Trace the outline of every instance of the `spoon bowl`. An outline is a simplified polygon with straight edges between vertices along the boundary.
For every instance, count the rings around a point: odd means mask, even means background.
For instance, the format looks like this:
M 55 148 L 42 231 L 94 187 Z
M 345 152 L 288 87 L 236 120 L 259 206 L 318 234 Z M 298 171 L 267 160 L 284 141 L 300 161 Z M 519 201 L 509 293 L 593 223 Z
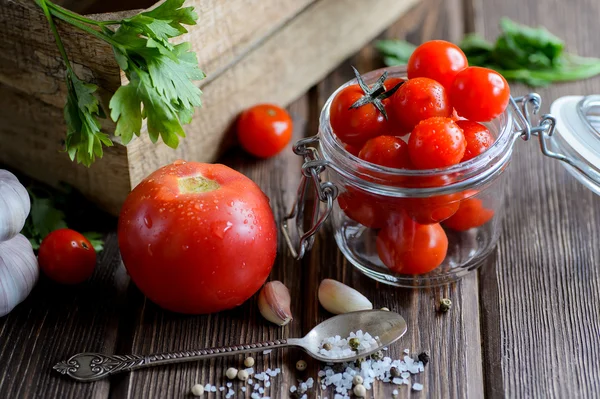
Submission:
M 407 324 L 403 317 L 396 312 L 377 310 L 367 310 L 342 314 L 328 319 L 317 325 L 304 337 L 300 339 L 288 339 L 288 344 L 297 346 L 303 349 L 312 357 L 322 362 L 335 363 L 350 362 L 370 355 L 392 344 L 404 335 L 407 330 Z M 326 338 L 338 335 L 343 338 L 347 338 L 351 333 L 359 330 L 368 333 L 377 340 L 377 346 L 357 353 L 353 356 L 340 358 L 333 358 L 322 355 L 319 351 L 323 342 Z

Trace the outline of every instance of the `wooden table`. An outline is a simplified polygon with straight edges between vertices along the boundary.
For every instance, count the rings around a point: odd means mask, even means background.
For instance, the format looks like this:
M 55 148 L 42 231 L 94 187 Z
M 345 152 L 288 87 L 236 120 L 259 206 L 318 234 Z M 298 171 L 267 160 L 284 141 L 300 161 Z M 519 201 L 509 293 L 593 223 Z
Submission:
M 304 335 L 315 324 L 329 316 L 317 303 L 316 288 L 323 277 L 339 279 L 368 295 L 377 307 L 386 306 L 404 315 L 410 325 L 406 336 L 390 349 L 393 356 L 399 356 L 404 348 L 431 351 L 431 362 L 415 380 L 424 383 L 424 393 L 417 394 L 402 386 L 399 397 L 424 395 L 433 398 L 528 397 L 589 398 L 600 396 L 600 200 L 571 177 L 558 162 L 543 158 L 535 143 L 518 142 L 509 173 L 504 230 L 495 255 L 477 272 L 450 286 L 420 290 L 398 289 L 375 283 L 353 270 L 338 251 L 329 227 L 319 233 L 313 250 L 300 263 L 292 260 L 280 239 L 278 258 L 270 278 L 284 281 L 291 291 L 295 321 L 283 328 L 273 327 L 259 316 L 255 298 L 232 311 L 205 316 L 183 316 L 163 311 L 148 301 L 131 285 L 120 260 L 115 233 L 109 234 L 94 279 L 78 287 L 61 289 L 43 280 L 28 300 L 8 316 L 0 319 L 0 398 L 150 398 L 185 397 L 195 382 L 223 385 L 224 370 L 230 365 L 239 365 L 241 357 L 143 370 L 88 384 L 74 383 L 51 371 L 51 365 L 77 352 L 146 353 L 215 346 Z M 555 0 L 425 0 L 386 32 L 382 37 L 405 37 L 416 43 L 436 37 L 456 41 L 467 31 L 476 31 L 494 38 L 499 17 L 506 16 L 531 25 L 543 24 L 567 42 L 569 50 L 590 56 L 600 54 L 600 38 L 597 33 L 600 3 L 594 0 L 563 1 Z M 294 199 L 301 160 L 289 151 L 273 159 L 257 162 L 234 150 L 223 161 L 254 179 L 269 196 L 277 219 L 281 220 Z M 346 62 L 289 108 L 295 122 L 295 139 L 315 134 L 320 107 L 330 93 L 351 76 L 350 63 L 365 71 L 381 66 L 377 53 L 369 46 Z M 278 351 L 267 356 L 257 355 L 257 369 L 282 367 L 284 371 L 267 390 L 272 398 L 285 398 L 297 377 L 316 376 L 317 364 L 309 362 L 309 370 L 301 376 L 293 369 L 296 361 L 307 356 L 295 351 Z M 546 101 L 543 111 L 547 111 L 550 101 L 562 95 L 600 93 L 600 77 L 583 82 L 558 85 L 538 91 Z M 450 297 L 455 307 L 446 315 L 437 314 L 436 307 L 441 297 Z M 369 394 L 375 397 L 391 397 L 392 386 L 380 384 Z M 312 391 L 311 396 L 333 398 L 333 392 Z M 512 93 L 523 94 L 529 89 L 514 84 Z

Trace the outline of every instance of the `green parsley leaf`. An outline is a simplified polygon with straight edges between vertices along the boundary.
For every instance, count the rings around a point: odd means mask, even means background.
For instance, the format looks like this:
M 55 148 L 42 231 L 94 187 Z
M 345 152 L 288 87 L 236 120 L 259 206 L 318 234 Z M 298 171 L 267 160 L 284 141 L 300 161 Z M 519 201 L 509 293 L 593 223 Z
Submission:
M 104 238 L 103 234 L 96 232 L 86 232 L 81 234 L 88 239 L 93 247 L 97 253 L 103 250 L 104 248 Z
M 67 70 L 67 102 L 64 109 L 64 114 L 67 126 L 66 150 L 71 158 L 79 163 L 89 166 L 93 163 L 96 157 L 102 157 L 103 154 L 102 145 L 112 146 L 112 142 L 107 135 L 100 131 L 100 124 L 97 119 L 101 116 L 98 99 L 94 95 L 97 89 L 97 85 L 83 83 L 75 74 L 72 70 Z

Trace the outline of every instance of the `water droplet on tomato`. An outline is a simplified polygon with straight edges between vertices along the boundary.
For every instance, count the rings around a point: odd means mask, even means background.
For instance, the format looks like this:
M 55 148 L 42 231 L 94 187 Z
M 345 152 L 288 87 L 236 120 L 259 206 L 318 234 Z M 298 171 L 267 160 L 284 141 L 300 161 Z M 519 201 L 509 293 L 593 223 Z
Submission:
M 152 247 L 151 249 L 151 244 L 148 244 L 147 249 L 149 255 L 152 256 L 153 256 Z
M 248 219 L 246 219 L 242 222 L 245 224 L 248 224 Z
M 202 209 L 203 205 L 202 203 L 195 203 L 194 206 L 195 209 L 200 210 Z
M 184 251 L 188 250 L 189 248 L 189 246 L 187 245 L 183 245 L 182 248 Z
M 144 220 L 144 223 L 147 228 L 152 228 L 152 218 L 151 220 L 150 216 L 145 216 L 143 220 Z
M 176 159 L 173 163 L 173 165 L 181 165 L 186 164 L 186 161 L 179 159 L 177 161 Z

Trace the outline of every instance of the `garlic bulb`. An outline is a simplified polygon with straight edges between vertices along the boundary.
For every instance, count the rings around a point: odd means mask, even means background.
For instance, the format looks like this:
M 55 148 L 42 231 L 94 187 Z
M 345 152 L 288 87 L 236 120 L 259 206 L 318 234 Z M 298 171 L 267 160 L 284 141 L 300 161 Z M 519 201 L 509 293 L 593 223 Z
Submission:
M 25 188 L 12 173 L 5 170 L 0 169 L 0 242 L 8 240 L 16 236 L 22 229 L 31 207 L 29 194 Z
M 8 241 L 0 242 L 0 317 L 7 314 L 28 296 L 37 281 L 39 275 L 38 262 L 31 245 L 28 239 L 19 233 L 18 235 Z

